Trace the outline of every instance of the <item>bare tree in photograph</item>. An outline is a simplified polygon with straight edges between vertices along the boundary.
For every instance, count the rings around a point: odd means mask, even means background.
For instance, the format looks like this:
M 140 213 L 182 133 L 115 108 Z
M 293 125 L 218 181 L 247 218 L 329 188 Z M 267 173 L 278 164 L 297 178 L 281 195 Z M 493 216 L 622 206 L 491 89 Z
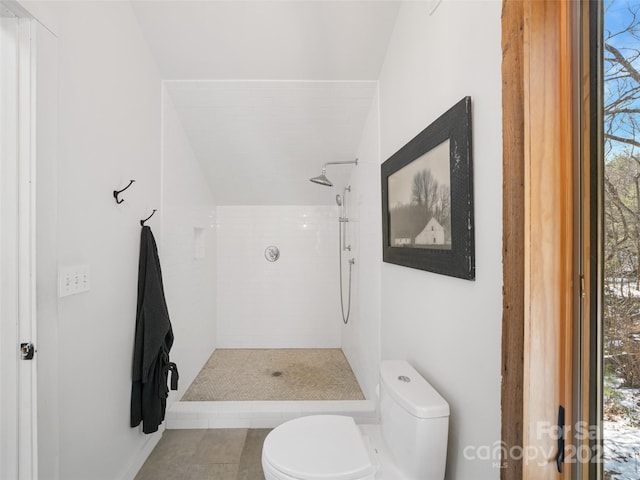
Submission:
M 411 184 L 411 196 L 407 199 L 409 203 L 399 204 L 392 208 L 393 222 L 393 229 L 392 236 L 395 238 L 406 238 L 412 241 L 423 229 L 433 214 L 432 210 L 437 194 L 439 184 L 428 169 L 423 169 L 414 174 Z
M 423 206 L 426 212 L 430 212 L 437 196 L 437 192 L 439 184 L 428 169 L 424 169 L 415 174 L 413 178 L 412 193 L 412 203 Z
M 451 229 L 450 224 L 451 208 L 450 189 L 448 185 L 442 184 L 436 180 L 429 169 L 423 169 L 414 174 L 411 185 L 411 194 L 410 203 L 396 206 L 392 211 L 394 218 L 394 235 L 401 238 L 406 238 L 418 242 L 418 237 L 430 220 L 434 218 L 438 223 L 438 227 L 442 232 L 440 240 L 443 244 L 451 244 Z
M 446 185 L 439 185 L 437 190 L 436 201 L 434 205 L 434 215 L 435 217 L 441 225 L 445 226 L 445 230 L 448 238 L 448 242 L 450 242 L 450 238 L 451 232 L 450 233 L 451 207 L 451 197 L 450 188 Z

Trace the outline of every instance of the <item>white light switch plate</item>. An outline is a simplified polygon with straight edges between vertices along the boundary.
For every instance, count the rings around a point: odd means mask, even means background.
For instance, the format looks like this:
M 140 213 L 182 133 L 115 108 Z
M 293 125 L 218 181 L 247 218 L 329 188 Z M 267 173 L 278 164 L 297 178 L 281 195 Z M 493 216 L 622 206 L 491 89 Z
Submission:
M 83 292 L 90 290 L 90 270 L 89 265 L 77 265 L 79 266 L 62 267 L 59 272 L 59 297 L 63 297 Z

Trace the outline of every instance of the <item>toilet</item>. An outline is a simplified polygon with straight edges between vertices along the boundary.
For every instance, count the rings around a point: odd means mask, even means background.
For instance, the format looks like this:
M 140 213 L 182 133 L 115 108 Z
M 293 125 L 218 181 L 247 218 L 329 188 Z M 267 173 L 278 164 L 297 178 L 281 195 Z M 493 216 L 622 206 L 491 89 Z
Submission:
M 449 415 L 449 405 L 423 377 L 405 361 L 389 360 L 381 362 L 380 375 L 380 425 L 357 425 L 352 417 L 337 415 L 315 415 L 298 418 L 284 423 L 272 430 L 263 442 L 262 465 L 266 480 L 443 480 L 445 472 Z

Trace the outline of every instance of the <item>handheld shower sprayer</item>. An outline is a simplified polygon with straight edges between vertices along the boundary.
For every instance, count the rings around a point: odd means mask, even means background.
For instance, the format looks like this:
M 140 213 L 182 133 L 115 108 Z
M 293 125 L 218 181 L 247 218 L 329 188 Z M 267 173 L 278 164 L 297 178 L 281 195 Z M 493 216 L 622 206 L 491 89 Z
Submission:
M 342 264 L 343 266 L 343 251 L 351 251 L 351 245 L 347 245 L 347 239 L 346 232 L 349 219 L 347 216 L 347 193 L 351 191 L 351 186 L 347 185 L 344 190 L 343 195 L 337 194 L 336 197 L 336 202 L 341 209 L 341 214 L 339 218 L 339 265 L 340 287 L 341 315 L 342 314 L 343 323 L 347 324 L 350 316 L 351 304 L 352 269 L 355 263 L 355 258 L 348 259 L 349 279 L 347 310 L 345 315 L 344 308 L 343 279 Z

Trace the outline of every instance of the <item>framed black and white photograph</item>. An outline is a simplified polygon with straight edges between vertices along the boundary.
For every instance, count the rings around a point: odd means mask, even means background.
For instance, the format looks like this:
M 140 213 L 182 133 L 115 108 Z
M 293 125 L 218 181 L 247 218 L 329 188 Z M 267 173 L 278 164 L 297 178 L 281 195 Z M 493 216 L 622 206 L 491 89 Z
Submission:
M 471 97 L 465 97 L 382 164 L 383 261 L 391 263 L 471 280 L 475 278 L 472 160 L 471 137 Z

